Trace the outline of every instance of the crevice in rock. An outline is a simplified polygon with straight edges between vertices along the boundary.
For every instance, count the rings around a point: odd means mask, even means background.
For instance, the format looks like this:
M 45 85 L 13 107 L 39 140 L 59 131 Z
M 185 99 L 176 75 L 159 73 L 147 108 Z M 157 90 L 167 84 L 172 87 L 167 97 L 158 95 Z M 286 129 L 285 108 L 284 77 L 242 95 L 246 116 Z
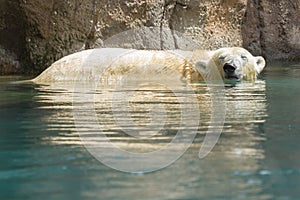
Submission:
M 174 43 L 175 50 L 176 49 L 178 49 L 179 48 L 178 43 L 176 37 L 176 35 L 172 21 L 173 17 L 174 19 L 174 13 L 176 12 L 174 12 L 176 9 L 177 5 L 179 5 L 178 2 L 175 2 L 174 9 L 173 7 L 172 12 L 170 16 L 169 24 L 169 28 L 170 28 Z
M 173 25 L 173 19 L 174 19 L 176 14 L 176 10 L 178 7 L 179 6 L 183 8 L 187 8 L 188 6 L 188 5 L 181 2 L 175 1 L 175 4 L 173 10 L 172 8 L 172 12 L 170 16 L 169 24 L 169 28 L 170 28 L 174 43 L 175 49 L 179 49 L 179 45 L 177 40 L 175 28 Z
M 185 8 L 187 7 L 187 5 L 181 2 L 175 1 L 171 0 L 173 1 L 165 1 L 163 8 L 163 12 L 160 25 L 160 47 L 162 51 L 164 48 L 164 40 L 163 35 L 164 30 L 163 29 L 164 25 L 168 25 L 165 27 L 170 29 L 174 44 L 174 48 L 176 49 L 180 48 L 179 47 L 176 37 L 176 32 L 173 25 L 172 20 L 174 17 L 176 13 L 177 12 L 175 12 L 178 7 L 179 6 Z
M 256 9 L 257 7 L 258 17 L 258 23 L 259 35 L 259 39 L 260 43 L 259 41 L 261 51 L 261 55 L 264 56 L 265 56 L 265 48 L 266 48 L 264 32 L 263 30 L 265 26 L 264 19 L 262 13 L 264 12 L 263 9 L 262 0 L 257 0 Z
M 163 10 L 162 11 L 162 17 L 160 21 L 160 49 L 163 50 L 163 43 L 164 45 L 163 36 L 163 29 L 165 18 L 166 13 L 168 5 L 168 2 L 167 4 L 166 0 L 164 2 Z
M 88 33 L 87 33 L 85 45 L 85 49 L 89 49 L 92 48 L 96 39 L 96 31 L 99 18 L 98 3 L 98 1 L 97 0 L 93 0 L 93 10 L 91 15 L 92 17 L 92 21 L 90 29 Z
M 10 58 L 12 54 L 16 56 L 12 56 L 14 59 L 13 63 L 17 62 L 18 69 L 14 72 L 19 73 L 26 72 L 32 65 L 28 58 L 29 53 L 27 48 L 26 50 L 26 34 L 27 24 L 26 17 L 25 13 L 23 9 L 23 4 L 16 1 L 11 1 L 7 0 L 0 3 L 7 4 L 7 11 L 3 12 L 4 16 L 5 25 L 5 29 L 0 29 L 0 49 L 2 45 L 3 47 L 9 55 Z M 12 66 L 15 67 L 14 63 Z
M 263 50 L 262 49 L 263 46 L 265 46 L 264 29 L 264 24 L 263 13 L 260 13 L 264 11 L 263 10 L 262 0 L 250 0 L 247 2 L 247 6 L 242 25 L 242 30 L 243 46 L 247 49 L 252 53 L 256 55 L 261 55 Z

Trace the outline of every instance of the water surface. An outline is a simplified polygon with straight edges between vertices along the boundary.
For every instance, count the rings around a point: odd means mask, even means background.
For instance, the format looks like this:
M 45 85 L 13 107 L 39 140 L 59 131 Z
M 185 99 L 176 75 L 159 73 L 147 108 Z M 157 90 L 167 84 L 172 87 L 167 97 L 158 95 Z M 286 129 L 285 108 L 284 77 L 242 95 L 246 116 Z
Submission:
M 74 104 L 74 84 L 37 85 L 33 84 L 12 84 L 11 82 L 23 77 L 1 77 L 0 82 L 0 151 L 0 195 L 1 199 L 201 199 L 297 199 L 300 195 L 300 144 L 300 65 L 281 64 L 268 67 L 259 81 L 253 84 L 245 83 L 225 87 L 226 107 L 226 116 L 221 137 L 211 153 L 202 160 L 197 157 L 209 125 L 212 104 L 208 86 L 201 84 L 193 84 L 191 92 L 183 85 L 175 88 L 179 97 L 167 88 L 155 85 L 148 85 L 130 90 L 120 89 L 119 93 L 129 94 L 128 114 L 124 115 L 121 105 L 123 95 L 109 98 L 115 89 L 107 87 L 94 90 L 96 99 L 88 99 L 84 102 L 80 101 Z M 131 174 L 117 171 L 106 166 L 93 157 L 82 143 L 79 132 L 93 135 L 93 121 L 87 115 L 86 124 L 76 127 L 74 121 L 74 109 L 82 112 L 87 102 L 94 101 L 98 121 L 107 137 L 121 148 L 137 153 L 154 151 L 163 147 L 172 141 L 178 130 L 182 128 L 180 98 L 189 97 L 197 98 L 199 103 L 200 119 L 199 124 L 187 123 L 191 129 L 197 129 L 197 134 L 193 143 L 184 155 L 170 166 L 152 173 Z M 139 135 L 127 135 L 124 129 L 128 130 Z M 116 125 L 116 117 L 123 122 Z M 121 112 L 112 112 L 112 106 L 116 110 Z M 132 120 L 136 126 L 131 126 Z M 163 128 L 160 121 L 164 121 Z

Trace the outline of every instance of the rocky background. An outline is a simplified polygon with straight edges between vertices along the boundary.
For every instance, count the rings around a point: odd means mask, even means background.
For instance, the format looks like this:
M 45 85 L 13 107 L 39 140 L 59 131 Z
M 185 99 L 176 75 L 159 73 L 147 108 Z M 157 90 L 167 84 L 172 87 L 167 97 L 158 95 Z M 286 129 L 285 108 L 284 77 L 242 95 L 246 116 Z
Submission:
M 23 73 L 38 74 L 56 60 L 68 54 L 85 49 L 106 46 L 120 46 L 129 48 L 148 49 L 188 49 L 186 43 L 180 39 L 180 33 L 190 38 L 197 45 L 191 48 L 213 49 L 228 46 L 242 46 L 255 55 L 262 55 L 269 60 L 300 60 L 300 0 L 0 0 L 0 74 L 18 74 Z M 133 37 L 130 31 L 127 35 L 132 36 L 126 42 L 118 40 L 118 34 L 128 30 L 137 30 Z M 139 27 L 152 27 L 146 29 Z

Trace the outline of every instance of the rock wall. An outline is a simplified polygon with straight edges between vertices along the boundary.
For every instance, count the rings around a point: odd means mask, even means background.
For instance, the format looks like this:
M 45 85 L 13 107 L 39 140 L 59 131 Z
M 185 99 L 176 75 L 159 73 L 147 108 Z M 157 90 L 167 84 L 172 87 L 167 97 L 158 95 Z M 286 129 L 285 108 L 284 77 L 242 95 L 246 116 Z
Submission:
M 182 0 L 72 0 L 68 1 L 56 0 L 1 0 L 0 7 L 0 73 L 4 74 L 25 72 L 37 74 L 46 68 L 54 61 L 68 54 L 84 49 L 107 46 L 119 46 L 142 49 L 148 48 L 155 49 L 191 49 L 195 48 L 212 49 L 227 46 L 244 46 L 254 54 L 262 54 L 268 59 L 300 59 L 300 29 L 300 6 L 300 0 L 293 1 L 281 0 Z M 136 30 L 140 31 L 128 32 L 129 37 L 127 41 L 121 41 L 115 36 L 127 30 Z M 196 46 L 187 45 L 178 32 L 192 39 Z M 141 27 L 154 27 L 154 29 L 138 29 Z
M 24 19 L 18 1 L 13 1 L 5 0 L 0 2 L 0 75 L 7 74 L 15 74 L 20 72 L 21 68 L 21 63 L 22 63 L 25 50 L 25 43 L 24 39 L 25 35 Z
M 250 1 L 248 0 L 246 14 L 243 20 L 244 22 L 242 27 L 243 39 L 243 46 L 245 47 L 255 54 L 260 54 L 272 60 L 300 60 L 300 0 L 254 0 Z

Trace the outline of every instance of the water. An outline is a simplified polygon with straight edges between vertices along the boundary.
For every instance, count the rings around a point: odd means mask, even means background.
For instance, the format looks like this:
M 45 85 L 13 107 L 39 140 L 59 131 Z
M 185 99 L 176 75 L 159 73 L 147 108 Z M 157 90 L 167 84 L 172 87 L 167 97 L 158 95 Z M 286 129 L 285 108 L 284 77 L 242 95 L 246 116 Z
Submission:
M 95 99 L 73 99 L 74 85 L 70 84 L 37 85 L 31 84 L 10 84 L 14 80 L 22 79 L 25 77 L 1 77 L 0 82 L 0 144 L 0 195 L 1 199 L 285 199 L 298 199 L 300 195 L 300 144 L 300 65 L 282 64 L 268 67 L 261 80 L 253 84 L 238 84 L 234 87 L 225 87 L 227 103 L 225 122 L 221 136 L 213 150 L 202 160 L 197 157 L 207 131 L 212 114 L 212 103 L 209 89 L 204 85 L 192 85 L 194 93 L 184 86 L 175 85 L 172 91 L 160 85 L 144 85 L 134 90 L 120 88 L 117 94 L 123 95 L 110 96 L 115 90 L 108 87 L 90 91 Z M 196 125 L 191 117 L 185 122 L 190 131 L 199 126 L 194 142 L 183 155 L 173 164 L 156 172 L 132 174 L 117 171 L 99 162 L 83 145 L 80 136 L 89 135 L 88 145 L 100 139 L 94 137 L 96 124 L 100 125 L 104 132 L 115 145 L 134 153 L 150 152 L 158 150 L 171 142 L 178 130 L 182 129 L 181 116 L 182 105 L 193 105 L 186 102 L 186 98 L 196 98 L 199 102 L 200 121 Z M 124 105 L 130 110 L 124 113 L 121 101 L 125 94 L 129 94 L 129 104 Z M 89 113 L 84 112 L 85 108 L 89 109 L 91 105 L 95 108 L 96 123 Z M 84 123 L 76 127 L 74 116 L 80 117 L 78 123 Z M 111 151 L 104 151 L 104 156 L 110 156 Z M 74 94 L 80 94 L 82 90 L 76 89 Z M 116 121 L 121 121 L 121 126 L 116 125 Z M 124 129 L 134 135 L 125 134 Z

